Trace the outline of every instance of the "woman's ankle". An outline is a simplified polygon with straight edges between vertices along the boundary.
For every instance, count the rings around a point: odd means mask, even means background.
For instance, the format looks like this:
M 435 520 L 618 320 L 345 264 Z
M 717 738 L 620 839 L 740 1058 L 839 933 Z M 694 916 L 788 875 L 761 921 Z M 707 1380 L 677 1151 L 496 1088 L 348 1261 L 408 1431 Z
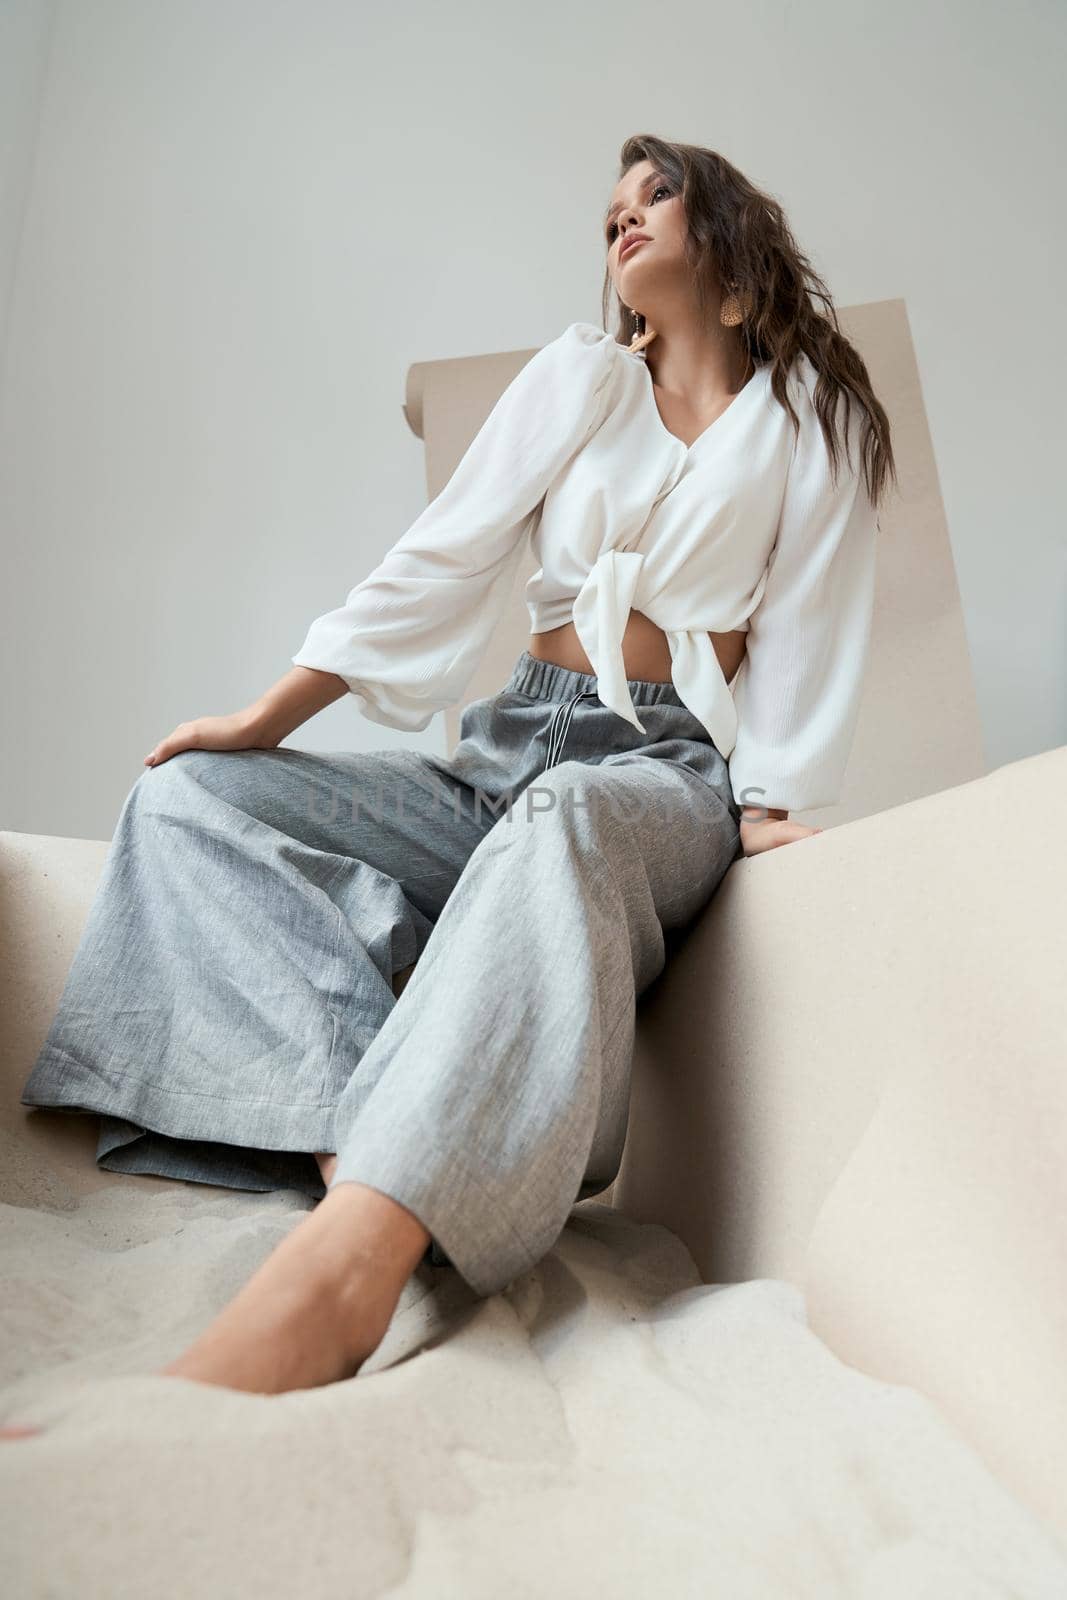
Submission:
M 318 1166 L 324 1182 L 328 1189 L 337 1166 L 337 1155 L 333 1153 L 314 1153 L 314 1158 Z
M 430 1245 L 430 1233 L 410 1210 L 380 1191 L 353 1179 L 334 1184 L 301 1224 L 301 1251 L 309 1266 L 313 1258 L 316 1271 L 334 1279 L 339 1288 L 363 1294 L 380 1290 L 382 1298 L 394 1302 Z

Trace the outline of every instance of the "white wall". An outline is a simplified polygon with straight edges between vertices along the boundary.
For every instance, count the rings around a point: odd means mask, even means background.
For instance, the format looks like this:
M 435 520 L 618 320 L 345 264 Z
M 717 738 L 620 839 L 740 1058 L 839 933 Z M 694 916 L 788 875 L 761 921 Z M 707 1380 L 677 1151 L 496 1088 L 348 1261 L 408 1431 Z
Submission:
M 5 660 L 0 826 L 106 839 L 148 748 L 183 718 L 242 707 L 284 673 L 313 616 L 337 604 L 415 518 L 424 501 L 422 449 L 399 412 L 410 361 L 542 344 L 574 318 L 599 319 L 599 222 L 625 135 L 645 130 L 718 147 L 779 199 L 840 304 L 903 295 L 916 339 L 993 766 L 1067 741 L 1062 465 L 1065 438 L 1061 69 L 1067 13 L 1049 0 L 999 4 L 708 3 L 513 6 L 456 0 L 378 7 L 332 0 L 9 0 L 2 7 L 0 289 L 6 309 L 0 448 Z M 440 722 L 415 737 L 364 721 L 347 696 L 286 741 L 309 748 L 442 747 Z

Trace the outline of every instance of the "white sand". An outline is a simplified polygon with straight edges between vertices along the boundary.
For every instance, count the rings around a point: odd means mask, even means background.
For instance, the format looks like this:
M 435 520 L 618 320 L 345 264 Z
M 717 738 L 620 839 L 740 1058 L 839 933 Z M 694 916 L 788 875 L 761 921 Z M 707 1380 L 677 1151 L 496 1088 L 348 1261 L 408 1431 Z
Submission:
M 408 1284 L 386 1341 L 353 1380 L 271 1399 L 151 1375 L 192 1340 L 308 1206 L 297 1193 L 219 1195 L 194 1184 L 114 1185 L 81 1198 L 57 1175 L 36 1170 L 32 1205 L 0 1205 L 4 1319 L 0 1419 L 52 1423 L 42 1437 L 0 1443 L 4 1595 L 103 1597 L 432 1597 L 436 1600 L 724 1596 L 726 1600 L 993 1600 L 1067 1596 L 1066 1554 L 915 1391 L 871 1380 L 842 1364 L 807 1330 L 801 1294 L 776 1280 L 704 1287 L 686 1248 L 665 1229 L 630 1223 L 595 1201 L 579 1207 L 553 1252 L 503 1294 L 479 1302 L 451 1269 L 421 1268 Z

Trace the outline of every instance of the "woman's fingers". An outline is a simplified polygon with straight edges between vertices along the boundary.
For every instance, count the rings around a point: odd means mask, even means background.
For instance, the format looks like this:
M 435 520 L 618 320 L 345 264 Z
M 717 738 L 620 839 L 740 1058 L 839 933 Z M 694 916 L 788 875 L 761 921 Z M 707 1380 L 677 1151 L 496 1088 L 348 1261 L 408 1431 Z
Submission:
M 203 717 L 181 723 L 145 756 L 144 766 L 155 766 L 183 750 L 192 749 L 221 751 L 273 747 L 277 742 L 276 738 L 266 739 L 261 719 L 253 713 L 244 711 L 228 715 Z
M 788 819 L 773 819 L 743 821 L 741 825 L 741 838 L 745 855 L 750 856 L 821 833 L 823 829 L 810 827 Z
M 145 766 L 154 766 L 167 759 L 180 750 L 190 747 L 190 742 L 179 738 L 176 734 L 172 734 L 163 740 L 145 757 Z
M 218 736 L 214 741 L 209 737 L 208 724 L 220 724 L 224 719 L 213 718 L 181 723 L 172 733 L 159 742 L 145 758 L 145 766 L 154 766 L 185 749 L 218 747 L 226 748 L 224 741 Z

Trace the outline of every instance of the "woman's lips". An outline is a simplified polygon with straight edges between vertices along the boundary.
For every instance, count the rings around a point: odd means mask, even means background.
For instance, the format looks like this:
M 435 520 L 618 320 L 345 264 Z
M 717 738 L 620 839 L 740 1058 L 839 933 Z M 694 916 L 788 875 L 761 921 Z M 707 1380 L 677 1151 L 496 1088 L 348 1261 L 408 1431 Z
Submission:
M 643 243 L 651 241 L 646 238 L 642 237 L 625 244 L 620 251 L 620 262 L 628 258 L 631 252 L 637 248 Z

